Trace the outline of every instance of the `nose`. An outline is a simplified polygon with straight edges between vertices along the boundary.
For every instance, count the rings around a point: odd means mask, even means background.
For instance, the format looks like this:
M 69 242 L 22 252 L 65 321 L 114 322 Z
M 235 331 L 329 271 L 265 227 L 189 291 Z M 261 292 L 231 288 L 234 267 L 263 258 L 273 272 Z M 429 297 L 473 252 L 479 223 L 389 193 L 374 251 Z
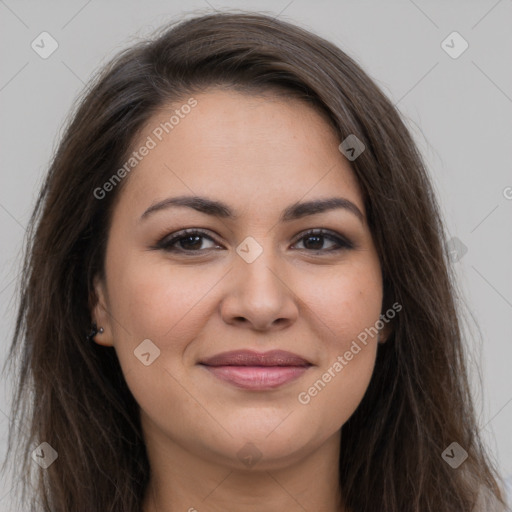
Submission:
M 248 263 L 241 258 L 237 256 L 231 273 L 228 288 L 222 301 L 220 310 L 223 321 L 228 324 L 257 331 L 270 331 L 282 329 L 294 323 L 298 317 L 299 308 L 296 295 L 293 289 L 294 285 L 290 278 L 290 273 L 285 273 L 282 266 L 277 265 L 276 260 L 267 248 L 253 263 Z

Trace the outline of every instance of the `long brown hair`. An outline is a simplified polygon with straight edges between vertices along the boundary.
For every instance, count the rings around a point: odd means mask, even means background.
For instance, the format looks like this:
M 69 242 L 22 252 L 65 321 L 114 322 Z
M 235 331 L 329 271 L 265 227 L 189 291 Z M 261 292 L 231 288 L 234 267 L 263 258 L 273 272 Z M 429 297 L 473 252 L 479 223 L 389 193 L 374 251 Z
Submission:
M 85 342 L 95 301 L 93 279 L 102 274 L 106 243 L 112 211 L 128 177 L 100 200 L 94 195 L 124 163 L 137 134 L 159 108 L 215 85 L 253 91 L 276 90 L 309 102 L 331 123 L 341 141 L 353 133 L 367 149 L 351 164 L 363 194 L 368 221 L 378 251 L 384 280 L 384 310 L 396 301 L 403 306 L 388 341 L 379 348 L 374 373 L 368 389 L 357 410 L 343 426 L 339 465 L 341 494 L 352 512 L 462 512 L 482 506 L 482 496 L 503 504 L 496 472 L 479 437 L 469 384 L 455 282 L 447 255 L 445 230 L 425 167 L 409 132 L 393 105 L 354 60 L 333 44 L 290 23 L 259 14 L 226 12 L 193 17 L 167 26 L 152 39 L 138 43 L 120 54 L 97 75 L 77 105 L 54 157 L 36 203 L 27 235 L 16 325 L 8 361 L 17 362 L 15 395 L 10 423 L 8 457 L 15 452 L 21 487 L 33 510 L 61 512 L 140 512 L 150 472 L 136 403 L 127 386 L 113 348 Z M 30 452 L 45 441 L 59 453 L 57 461 L 44 470 L 32 462 Z M 470 455 L 457 470 L 453 469 L 440 455 L 454 441 Z

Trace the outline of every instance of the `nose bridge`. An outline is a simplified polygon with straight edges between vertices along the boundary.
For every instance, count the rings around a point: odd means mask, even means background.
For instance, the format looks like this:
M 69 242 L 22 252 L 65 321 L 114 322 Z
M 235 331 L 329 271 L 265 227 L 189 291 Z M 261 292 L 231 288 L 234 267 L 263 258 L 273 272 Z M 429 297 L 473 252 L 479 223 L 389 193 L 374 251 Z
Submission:
M 234 263 L 231 285 L 228 294 L 224 299 L 222 310 L 224 318 L 228 323 L 239 322 L 249 323 L 255 329 L 267 329 L 275 323 L 283 324 L 283 320 L 292 320 L 297 314 L 292 294 L 289 287 L 285 285 L 285 280 L 280 273 L 282 266 L 278 255 L 272 246 L 271 239 L 257 241 L 251 237 L 247 237 L 236 249 L 237 254 Z
M 278 278 L 278 256 L 273 249 L 270 237 L 258 241 L 252 237 L 246 237 L 238 246 L 236 250 L 238 257 L 235 264 L 238 277 L 240 279 L 239 285 L 250 288 L 253 294 L 259 290 L 265 293 L 278 292 L 282 284 Z

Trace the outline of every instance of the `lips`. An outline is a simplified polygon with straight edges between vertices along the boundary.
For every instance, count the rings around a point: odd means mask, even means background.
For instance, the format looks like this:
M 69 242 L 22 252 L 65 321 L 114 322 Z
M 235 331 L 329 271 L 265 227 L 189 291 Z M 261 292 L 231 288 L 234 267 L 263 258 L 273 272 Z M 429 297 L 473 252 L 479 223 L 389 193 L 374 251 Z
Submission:
M 266 367 L 271 366 L 307 366 L 312 364 L 299 356 L 289 352 L 279 350 L 275 350 L 262 353 L 246 350 L 234 351 L 221 353 L 207 359 L 200 364 L 214 367 L 223 366 L 262 366 Z
M 200 362 L 201 365 L 217 378 L 243 389 L 260 390 L 273 389 L 296 379 L 303 375 L 312 364 L 298 355 L 285 351 L 275 350 L 262 353 L 246 350 L 221 353 Z

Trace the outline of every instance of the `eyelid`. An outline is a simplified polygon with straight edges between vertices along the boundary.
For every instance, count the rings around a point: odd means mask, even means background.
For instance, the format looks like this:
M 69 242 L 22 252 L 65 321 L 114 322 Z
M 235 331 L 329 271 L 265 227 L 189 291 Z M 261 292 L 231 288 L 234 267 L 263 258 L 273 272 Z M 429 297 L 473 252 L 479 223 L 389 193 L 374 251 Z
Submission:
M 166 235 L 159 239 L 153 248 L 171 251 L 170 247 L 172 243 L 188 236 L 199 235 L 210 240 L 216 244 L 221 245 L 213 238 L 209 232 L 203 229 L 199 228 L 184 228 L 186 229 L 179 230 L 170 234 L 166 234 Z M 191 253 L 191 252 L 204 253 L 206 250 L 196 251 L 188 251 L 177 249 L 176 252 Z
M 308 235 L 311 236 L 320 235 L 328 239 L 333 240 L 338 243 L 338 241 L 340 246 L 336 249 L 324 250 L 320 249 L 316 250 L 308 250 L 308 252 L 333 252 L 337 250 L 347 249 L 351 249 L 355 248 L 355 244 L 351 240 L 345 236 L 328 229 L 324 228 L 310 228 L 298 234 L 295 241 L 292 245 L 294 245 Z

